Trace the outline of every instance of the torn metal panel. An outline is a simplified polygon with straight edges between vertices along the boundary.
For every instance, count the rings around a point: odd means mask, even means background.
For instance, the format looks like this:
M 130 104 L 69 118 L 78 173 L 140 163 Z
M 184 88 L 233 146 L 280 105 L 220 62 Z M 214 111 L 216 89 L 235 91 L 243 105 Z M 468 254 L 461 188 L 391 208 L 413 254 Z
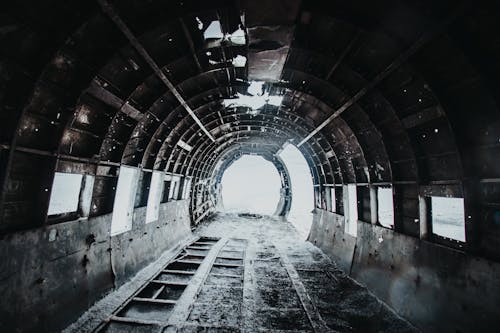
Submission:
M 294 31 L 294 23 L 298 13 L 301 1 L 296 0 L 292 1 L 271 1 L 260 0 L 256 1 L 242 1 L 241 5 L 245 15 L 245 23 L 248 28 L 249 47 L 248 60 L 248 76 L 249 80 L 259 80 L 273 82 L 279 82 L 285 64 L 293 37 Z

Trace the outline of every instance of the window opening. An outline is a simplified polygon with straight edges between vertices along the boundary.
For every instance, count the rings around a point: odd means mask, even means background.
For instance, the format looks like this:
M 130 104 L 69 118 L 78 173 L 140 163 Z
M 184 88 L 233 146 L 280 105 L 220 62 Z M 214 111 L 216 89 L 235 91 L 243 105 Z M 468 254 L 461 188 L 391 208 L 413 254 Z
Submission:
M 357 192 L 357 188 L 355 184 L 348 184 L 346 194 L 347 210 L 345 218 L 345 232 L 353 236 L 357 237 L 357 229 L 358 211 Z
M 388 228 L 394 228 L 394 210 L 393 195 L 393 191 L 391 187 L 387 188 L 388 187 L 377 187 L 378 211 L 378 220 L 381 225 Z
M 48 211 L 48 215 L 57 215 L 59 214 L 76 212 L 78 209 L 83 177 L 81 174 L 65 173 L 56 172 L 54 177 Z
M 136 188 L 138 177 L 137 177 L 139 169 L 123 166 L 120 169 L 114 202 L 112 219 L 111 230 L 111 235 L 115 235 L 130 230 L 132 226 L 133 211 Z
M 464 202 L 463 198 L 433 197 L 431 197 L 431 212 L 432 230 L 433 234 L 463 242 L 466 242 L 465 231 L 465 221 Z
M 146 216 L 146 223 L 149 223 L 158 220 L 159 216 L 159 210 L 161 198 L 164 182 L 163 180 L 164 176 L 163 172 L 158 171 L 154 171 L 152 176 L 148 198 Z

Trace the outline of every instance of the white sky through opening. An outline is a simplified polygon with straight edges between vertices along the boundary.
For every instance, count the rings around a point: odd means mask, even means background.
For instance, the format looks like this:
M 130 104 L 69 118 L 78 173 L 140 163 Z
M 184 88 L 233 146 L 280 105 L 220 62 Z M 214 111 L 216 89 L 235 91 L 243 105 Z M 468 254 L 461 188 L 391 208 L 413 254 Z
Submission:
M 465 223 L 464 198 L 432 197 L 431 197 L 432 217 L 432 230 L 434 234 L 464 242 L 466 241 L 465 228 Z
M 303 238 L 306 239 L 309 234 L 312 223 L 312 212 L 314 208 L 314 191 L 311 173 L 309 167 L 305 158 L 298 148 L 293 145 L 288 144 L 279 155 L 285 164 L 290 175 L 292 186 L 292 206 L 289 214 L 288 219 L 296 228 Z
M 80 192 L 82 183 L 83 175 L 79 174 L 63 173 L 56 172 L 54 178 L 48 212 L 48 215 L 60 214 L 70 212 L 75 212 L 78 208 Z
M 245 155 L 236 161 L 225 171 L 221 181 L 222 189 L 222 196 L 225 212 L 240 212 L 272 215 L 275 211 L 279 202 L 280 196 L 281 182 L 279 174 L 277 170 L 272 163 L 259 156 L 249 155 Z

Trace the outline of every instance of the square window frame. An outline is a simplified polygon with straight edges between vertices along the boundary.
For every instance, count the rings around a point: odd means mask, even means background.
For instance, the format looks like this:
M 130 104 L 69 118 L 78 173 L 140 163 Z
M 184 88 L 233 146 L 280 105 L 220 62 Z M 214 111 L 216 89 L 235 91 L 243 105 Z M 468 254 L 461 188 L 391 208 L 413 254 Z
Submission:
M 394 195 L 395 197 L 394 187 L 391 185 L 378 185 L 374 188 L 376 189 L 377 211 L 377 218 L 376 222 L 377 226 L 379 226 L 383 228 L 391 230 L 395 230 L 396 218 L 395 204 Z M 392 192 L 392 226 L 390 227 L 383 225 L 380 221 L 380 199 L 379 190 L 382 189 L 390 189 Z
M 427 239 L 432 242 L 446 246 L 452 248 L 459 250 L 465 250 L 468 244 L 467 241 L 467 235 L 465 215 L 465 209 L 466 211 L 465 203 L 465 199 L 462 197 L 447 197 L 450 198 L 458 198 L 464 200 L 464 223 L 465 241 L 461 241 L 436 234 L 433 232 L 432 211 L 432 197 L 444 197 L 446 196 L 432 195 L 434 196 L 426 195 L 425 194 L 424 199 L 426 203 L 427 209 L 426 213 L 427 217 Z
M 87 217 L 84 213 L 84 207 L 81 206 L 84 200 L 83 196 L 89 193 L 92 195 L 92 191 L 88 192 L 87 184 L 89 183 L 93 186 L 95 176 L 90 174 L 69 172 L 55 171 L 54 174 L 53 184 L 55 180 L 56 174 L 69 174 L 82 176 L 79 190 L 77 207 L 75 211 L 58 213 L 54 214 L 49 214 L 50 201 L 51 201 L 53 195 L 52 188 L 47 205 L 46 223 L 49 225 L 78 220 Z

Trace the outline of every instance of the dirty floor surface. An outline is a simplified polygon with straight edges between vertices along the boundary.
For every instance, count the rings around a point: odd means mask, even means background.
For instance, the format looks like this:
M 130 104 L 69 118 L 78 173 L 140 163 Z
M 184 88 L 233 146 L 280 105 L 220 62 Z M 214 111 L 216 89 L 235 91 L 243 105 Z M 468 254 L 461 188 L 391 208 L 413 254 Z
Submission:
M 176 252 L 170 261 L 158 269 L 123 303 L 107 314 L 100 313 L 99 325 L 93 328 L 80 326 L 77 331 L 112 332 L 316 332 L 417 332 L 414 328 L 377 299 L 363 287 L 345 275 L 318 249 L 309 243 L 304 242 L 290 223 L 268 217 L 248 216 L 244 217 L 233 214 L 220 214 L 199 228 L 194 239 Z

